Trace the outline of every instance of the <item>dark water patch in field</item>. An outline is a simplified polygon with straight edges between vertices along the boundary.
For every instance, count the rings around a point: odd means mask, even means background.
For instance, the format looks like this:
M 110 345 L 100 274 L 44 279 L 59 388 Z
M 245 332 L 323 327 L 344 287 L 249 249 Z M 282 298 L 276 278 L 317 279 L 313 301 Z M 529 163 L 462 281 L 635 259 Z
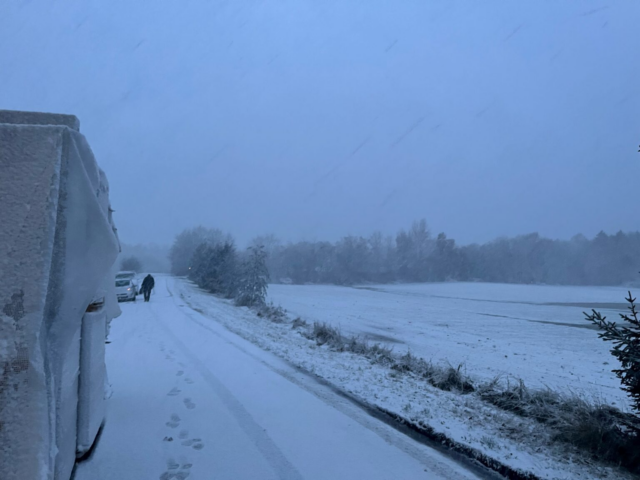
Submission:
M 595 330 L 598 330 L 598 327 L 594 325 L 586 323 L 582 324 L 571 323 L 540 320 L 531 319 L 515 317 L 494 314 L 482 313 L 476 313 L 479 315 L 492 317 L 512 319 L 538 323 L 549 324 L 563 326 Z
M 598 310 L 600 309 L 604 309 L 620 311 L 626 311 L 629 304 L 621 303 L 591 302 L 547 302 L 540 305 L 549 306 L 558 306 L 575 307 L 589 309 L 589 310 L 594 309 Z
M 586 324 L 576 324 L 561 322 L 548 321 L 540 320 L 530 320 L 528 321 L 539 323 L 556 325 L 587 329 L 594 330 L 598 330 L 600 329 L 596 326 L 591 324 L 584 323 Z
M 387 290 L 382 288 L 355 286 L 351 288 L 362 290 L 366 290 L 394 295 L 416 297 L 444 299 L 491 303 L 528 305 L 537 306 L 564 307 L 568 307 L 588 309 L 599 309 L 621 311 L 626 311 L 628 306 L 626 303 L 612 302 L 537 302 L 520 300 L 504 300 L 481 298 L 476 298 L 453 296 L 432 294 L 419 292 L 399 291 Z M 514 317 L 505 317 L 509 319 Z

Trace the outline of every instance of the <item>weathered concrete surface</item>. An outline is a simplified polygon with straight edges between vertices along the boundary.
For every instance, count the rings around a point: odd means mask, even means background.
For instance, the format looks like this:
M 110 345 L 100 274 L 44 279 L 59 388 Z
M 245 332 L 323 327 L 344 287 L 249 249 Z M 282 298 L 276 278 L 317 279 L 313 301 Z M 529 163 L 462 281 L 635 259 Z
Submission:
M 78 379 L 81 322 L 88 305 L 103 286 L 105 278 L 118 255 L 119 245 L 110 214 L 106 177 L 99 168 L 84 137 L 69 126 L 0 124 L 0 476 L 3 480 L 44 479 L 68 480 L 75 458 Z M 69 121 L 75 117 L 59 116 L 60 121 Z M 36 118 L 24 113 L 19 119 Z M 0 121 L 16 117 L 0 115 Z

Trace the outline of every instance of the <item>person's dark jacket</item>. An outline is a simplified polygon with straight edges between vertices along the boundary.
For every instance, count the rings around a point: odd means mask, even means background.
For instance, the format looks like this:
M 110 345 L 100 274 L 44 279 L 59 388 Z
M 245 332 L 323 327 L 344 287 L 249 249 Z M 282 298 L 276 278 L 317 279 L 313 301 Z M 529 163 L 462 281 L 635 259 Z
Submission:
M 154 288 L 155 284 L 154 278 L 153 278 L 149 273 L 144 279 L 142 283 L 141 290 L 142 291 L 149 291 L 149 292 Z

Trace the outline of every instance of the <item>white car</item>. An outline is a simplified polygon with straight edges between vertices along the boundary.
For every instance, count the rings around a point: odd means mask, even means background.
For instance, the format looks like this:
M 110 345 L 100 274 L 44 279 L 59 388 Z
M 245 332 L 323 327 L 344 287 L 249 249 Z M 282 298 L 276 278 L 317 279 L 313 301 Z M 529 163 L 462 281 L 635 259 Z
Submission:
M 136 272 L 130 271 L 122 271 L 117 273 L 115 279 L 117 280 L 115 281 L 129 279 L 133 284 L 135 286 L 136 292 L 136 296 L 139 292 L 139 288 L 138 281 L 136 277 L 137 276 Z
M 131 278 L 122 278 L 118 279 L 116 276 L 115 284 L 115 288 L 118 301 L 135 301 L 137 293 L 137 287 Z

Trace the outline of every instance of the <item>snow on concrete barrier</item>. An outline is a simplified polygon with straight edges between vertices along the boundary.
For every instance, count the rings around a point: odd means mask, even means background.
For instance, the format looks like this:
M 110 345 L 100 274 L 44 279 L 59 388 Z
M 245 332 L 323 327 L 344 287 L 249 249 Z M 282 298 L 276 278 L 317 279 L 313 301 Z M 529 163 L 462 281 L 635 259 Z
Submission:
M 104 341 L 104 322 L 118 313 L 110 272 L 119 252 L 119 242 L 111 217 L 106 177 L 97 164 L 86 140 L 78 131 L 79 121 L 73 116 L 0 111 L 0 267 L 0 478 L 7 480 L 53 479 L 66 480 L 70 477 L 76 455 L 78 419 L 78 390 L 82 333 L 87 333 L 91 343 L 82 347 L 83 355 L 96 355 L 92 358 L 84 358 L 82 364 L 92 372 L 104 372 L 104 346 L 91 353 L 101 334 L 91 328 L 101 328 Z M 89 437 L 103 419 L 102 396 L 95 385 L 86 385 L 91 377 L 83 377 L 84 400 L 93 402 L 80 408 L 84 416 L 80 424 L 83 435 L 81 449 L 92 441 Z M 83 332 L 82 317 L 96 323 Z M 85 314 L 89 305 L 101 305 L 98 312 Z M 105 374 L 98 377 L 102 389 Z
M 104 359 L 105 355 L 105 336 L 107 319 L 106 310 L 101 304 L 96 311 L 86 313 L 83 317 L 81 331 L 80 372 L 78 395 L 78 416 L 76 452 L 82 455 L 90 449 L 105 417 L 105 406 L 104 398 L 106 375 Z

